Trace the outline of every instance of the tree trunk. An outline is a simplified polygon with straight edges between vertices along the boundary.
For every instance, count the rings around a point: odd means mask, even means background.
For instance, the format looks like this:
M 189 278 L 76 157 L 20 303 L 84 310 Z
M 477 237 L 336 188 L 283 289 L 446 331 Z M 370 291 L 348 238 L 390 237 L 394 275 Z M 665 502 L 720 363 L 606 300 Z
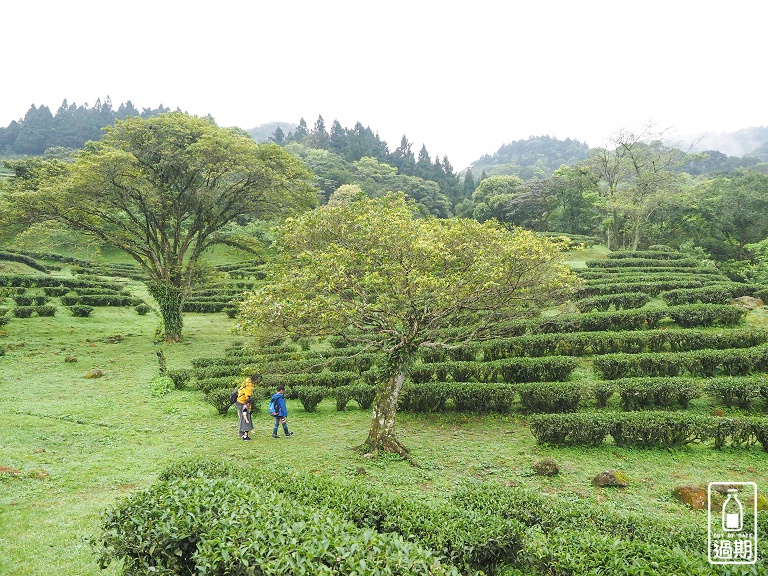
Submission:
M 370 453 L 377 454 L 381 451 L 395 453 L 409 459 L 407 448 L 397 440 L 395 432 L 395 420 L 398 397 L 406 377 L 404 367 L 400 366 L 393 375 L 389 376 L 379 386 L 374 406 L 372 419 L 368 437 L 360 449 L 364 453 Z
M 148 283 L 148 288 L 151 295 L 158 303 L 164 327 L 164 339 L 169 343 L 178 342 L 182 340 L 182 329 L 183 325 L 182 306 L 184 298 L 183 291 L 179 288 L 170 284 L 152 283 Z

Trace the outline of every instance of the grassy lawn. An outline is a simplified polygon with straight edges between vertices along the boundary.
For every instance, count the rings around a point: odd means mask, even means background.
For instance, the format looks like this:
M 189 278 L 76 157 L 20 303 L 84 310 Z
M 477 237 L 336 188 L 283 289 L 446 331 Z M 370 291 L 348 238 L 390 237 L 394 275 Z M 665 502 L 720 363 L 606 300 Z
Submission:
M 397 416 L 400 438 L 411 449 L 420 469 L 393 458 L 365 459 L 350 448 L 364 441 L 371 413 L 354 408 L 337 413 L 333 401 L 325 400 L 314 413 L 305 413 L 298 401 L 289 401 L 291 438 L 271 439 L 272 421 L 263 402 L 251 443 L 241 442 L 236 435 L 236 414 L 220 417 L 197 390 L 166 390 L 158 377 L 157 346 L 151 342 L 159 321 L 152 313 L 141 317 L 131 308 L 97 308 L 90 318 L 74 318 L 62 306 L 53 318 L 14 319 L 0 331 L 0 344 L 7 352 L 0 359 L 0 467 L 12 468 L 19 473 L 0 472 L 0 575 L 117 574 L 117 567 L 100 571 L 88 541 L 99 533 L 100 513 L 120 498 L 152 483 L 163 468 L 179 458 L 220 459 L 242 462 L 254 467 L 274 467 L 279 460 L 286 470 L 308 470 L 340 476 L 355 476 L 362 482 L 423 498 L 442 498 L 457 482 L 470 479 L 531 487 L 539 491 L 594 503 L 612 502 L 621 508 L 644 511 L 670 522 L 697 522 L 706 530 L 706 512 L 692 511 L 672 498 L 673 486 L 714 481 L 756 481 L 762 492 L 768 484 L 768 454 L 756 448 L 715 450 L 697 445 L 677 450 L 621 449 L 608 442 L 596 449 L 537 447 L 522 415 L 476 417 L 457 413 Z M 194 357 L 222 355 L 226 347 L 242 337 L 230 333 L 231 320 L 223 314 L 188 314 L 185 319 L 185 342 L 162 346 L 170 368 L 187 368 Z M 589 481 L 601 471 L 612 468 L 622 469 L 631 479 L 627 489 L 597 489 Z M 530 465 L 543 456 L 552 456 L 560 463 L 561 474 L 552 478 L 535 476 Z M 84 376 L 91 368 L 105 371 L 101 378 L 87 380 Z M 712 407 L 701 400 L 696 409 L 709 412 Z

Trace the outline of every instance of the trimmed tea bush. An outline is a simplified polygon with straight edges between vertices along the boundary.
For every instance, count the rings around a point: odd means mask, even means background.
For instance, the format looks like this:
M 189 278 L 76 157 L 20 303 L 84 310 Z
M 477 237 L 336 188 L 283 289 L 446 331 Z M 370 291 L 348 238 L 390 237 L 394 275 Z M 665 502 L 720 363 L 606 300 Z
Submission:
M 51 305 L 40 305 L 35 308 L 35 310 L 40 317 L 52 317 L 55 315 L 57 308 Z
M 701 396 L 703 380 L 688 378 L 629 378 L 616 380 L 614 384 L 622 399 L 622 408 L 627 411 L 665 407 L 673 407 L 678 405 L 686 409 L 691 399 Z
M 243 574 L 311 576 L 321 573 L 332 575 L 357 574 L 361 576 L 391 574 L 459 574 L 455 568 L 439 560 L 434 553 L 393 534 L 380 534 L 370 529 L 361 529 L 332 511 L 307 508 L 272 491 L 250 487 L 247 483 L 229 478 L 183 478 L 160 483 L 122 502 L 108 513 L 103 522 L 103 532 L 98 541 L 100 563 L 104 567 L 119 559 L 131 574 Z M 280 509 L 280 522 L 275 522 L 275 508 Z M 243 501 L 249 504 L 244 512 Z
M 87 317 L 91 314 L 94 309 L 94 306 L 76 304 L 74 305 L 68 306 L 73 316 L 80 317 Z
M 453 400 L 456 411 L 479 413 L 495 412 L 505 414 L 510 412 L 516 396 L 516 386 L 504 383 L 452 383 L 447 385 L 447 393 L 449 398 Z
M 142 303 L 135 306 L 135 309 L 138 314 L 143 316 L 150 312 L 152 310 L 151 306 L 147 305 L 147 304 L 142 302 Z
M 32 314 L 35 310 L 35 308 L 31 306 L 17 306 L 12 309 L 13 314 L 18 318 L 30 318 Z
M 178 390 L 182 390 L 190 379 L 191 375 L 189 371 L 184 369 L 178 370 L 169 370 L 165 373 L 174 382 L 174 387 Z
M 521 384 L 517 385 L 517 390 L 520 395 L 523 409 L 529 412 L 542 412 L 546 413 L 569 412 L 577 410 L 580 402 L 585 395 L 585 384 L 578 382 L 543 382 L 541 383 Z
M 766 376 L 758 377 L 718 377 L 707 380 L 706 385 L 707 392 L 729 407 L 735 405 L 743 409 L 749 409 L 752 402 L 758 398 L 761 394 L 761 388 L 766 386 Z
M 328 393 L 328 389 L 321 386 L 297 386 L 293 388 L 293 392 L 301 403 L 306 412 L 314 412 L 317 406 Z
M 550 414 L 534 416 L 529 422 L 529 428 L 539 444 L 550 444 L 556 446 L 597 446 L 601 444 L 609 432 L 612 421 L 607 415 L 587 413 L 567 413 L 563 414 Z

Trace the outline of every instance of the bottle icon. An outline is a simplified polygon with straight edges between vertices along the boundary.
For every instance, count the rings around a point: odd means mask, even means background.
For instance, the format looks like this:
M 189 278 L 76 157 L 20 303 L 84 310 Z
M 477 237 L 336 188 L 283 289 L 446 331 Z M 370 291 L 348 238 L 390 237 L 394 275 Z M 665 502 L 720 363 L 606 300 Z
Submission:
M 722 529 L 726 532 L 738 532 L 742 530 L 743 526 L 743 507 L 737 496 L 738 489 L 728 489 L 728 495 L 722 507 Z

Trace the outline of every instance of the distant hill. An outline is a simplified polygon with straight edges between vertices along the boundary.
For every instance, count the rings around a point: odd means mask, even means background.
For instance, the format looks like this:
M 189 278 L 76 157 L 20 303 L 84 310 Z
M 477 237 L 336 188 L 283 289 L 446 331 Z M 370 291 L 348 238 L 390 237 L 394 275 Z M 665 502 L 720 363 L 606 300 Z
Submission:
M 279 126 L 285 135 L 296 130 L 298 124 L 285 122 L 269 122 L 247 130 L 256 142 L 267 142 Z
M 470 169 L 474 175 L 479 175 L 484 171 L 488 176 L 495 175 L 516 175 L 525 180 L 533 178 L 544 178 L 548 177 L 563 164 L 571 165 L 586 159 L 589 153 L 589 146 L 577 140 L 568 139 L 562 140 L 548 136 L 532 136 L 525 140 L 517 140 L 501 146 L 494 155 L 485 155 L 471 164 Z
M 759 157 L 764 161 L 768 160 L 766 153 L 768 149 L 768 126 L 763 127 L 752 127 L 726 133 L 707 132 L 695 136 L 697 142 L 694 148 L 698 151 L 716 150 L 730 156 L 744 157 L 751 156 Z

